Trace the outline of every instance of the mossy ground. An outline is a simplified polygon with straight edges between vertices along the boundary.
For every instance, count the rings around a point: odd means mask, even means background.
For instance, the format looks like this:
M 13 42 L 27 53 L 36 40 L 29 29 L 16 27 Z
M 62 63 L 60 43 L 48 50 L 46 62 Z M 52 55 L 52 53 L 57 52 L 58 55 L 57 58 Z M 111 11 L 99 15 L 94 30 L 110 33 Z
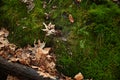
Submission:
M 35 6 L 33 10 L 28 13 L 27 10 L 26 5 L 22 3 L 18 0 L 2 0 L 0 4 L 1 8 L 0 9 L 0 26 L 2 27 L 6 27 L 10 32 L 9 40 L 19 46 L 24 46 L 28 44 L 33 44 L 34 40 L 40 39 L 43 41 L 45 41 L 47 46 L 50 46 L 54 48 L 54 51 L 57 56 L 57 66 L 58 70 L 66 75 L 71 76 L 72 76 L 79 72 L 82 72 L 86 79 L 87 78 L 93 78 L 93 80 L 119 80 L 120 78 L 119 76 L 120 72 L 120 19 L 120 9 L 118 5 L 113 3 L 109 0 L 90 0 L 83 0 L 83 1 L 79 3 L 74 1 L 75 0 L 34 0 Z M 56 25 L 56 29 L 61 29 L 63 34 L 62 36 L 68 39 L 67 40 L 66 42 L 61 40 L 59 37 L 55 37 L 51 36 L 50 37 L 46 37 L 44 32 L 41 30 L 44 26 L 43 27 L 43 22 L 47 23 L 51 22 Z M 72 15 L 74 19 L 74 23 L 71 23 L 68 18 L 69 13 L 70 14 Z M 43 13 L 50 13 L 50 17 L 49 19 L 45 19 L 45 14 Z M 46 9 L 42 6 L 44 1 L 46 1 Z M 55 9 L 51 8 L 54 6 L 58 7 Z

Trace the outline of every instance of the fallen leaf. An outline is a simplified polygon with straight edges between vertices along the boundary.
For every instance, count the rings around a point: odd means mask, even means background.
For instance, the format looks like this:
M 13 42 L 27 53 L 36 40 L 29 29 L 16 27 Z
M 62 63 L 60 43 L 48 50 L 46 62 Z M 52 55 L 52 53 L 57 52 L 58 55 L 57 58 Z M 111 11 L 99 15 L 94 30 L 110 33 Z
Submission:
M 47 47 L 45 47 L 45 42 L 40 42 L 42 41 L 38 40 L 37 44 L 35 40 L 34 45 L 34 47 L 33 47 L 29 45 L 27 47 L 21 48 L 16 49 L 16 45 L 15 45 L 11 43 L 10 44 L 7 38 L 8 34 L 8 32 L 4 30 L 0 30 L 0 56 L 4 58 L 10 62 L 14 62 L 15 63 L 19 62 L 19 64 L 22 64 L 26 66 L 26 65 L 34 69 L 43 75 L 43 77 L 47 77 L 49 78 L 56 79 L 56 76 L 58 76 L 58 73 L 55 67 L 56 67 L 55 61 L 56 63 L 56 59 L 55 55 L 51 54 L 50 56 L 51 48 Z M 47 31 L 48 29 L 48 34 L 50 34 L 55 31 L 55 25 L 54 25 L 50 23 L 47 26 L 44 22 L 44 25 L 46 29 Z M 7 80 L 18 80 L 13 76 L 8 76 Z M 20 80 L 22 80 L 21 78 Z
M 0 31 L 0 36 L 5 37 L 7 37 L 9 34 L 9 32 L 4 28 L 3 27 Z
M 79 74 L 75 75 L 74 79 L 77 80 L 83 80 L 84 79 L 84 75 L 83 77 L 82 73 L 77 73 Z
M 43 54 L 48 54 L 51 49 L 52 48 L 45 48 L 42 50 Z
M 10 62 L 16 62 L 20 59 L 19 58 L 15 58 L 13 57 L 8 60 Z
M 52 34 L 55 34 L 56 30 L 55 32 L 55 25 L 53 24 L 51 24 L 51 21 L 47 26 L 44 22 L 43 24 L 45 27 L 45 29 L 41 29 L 46 32 L 46 36 L 48 36 Z
M 69 16 L 69 21 L 72 23 L 74 23 L 74 20 L 72 15 L 70 13 Z
M 37 60 L 40 60 L 41 56 L 42 56 L 43 52 L 41 48 L 38 48 L 36 51 L 35 56 Z

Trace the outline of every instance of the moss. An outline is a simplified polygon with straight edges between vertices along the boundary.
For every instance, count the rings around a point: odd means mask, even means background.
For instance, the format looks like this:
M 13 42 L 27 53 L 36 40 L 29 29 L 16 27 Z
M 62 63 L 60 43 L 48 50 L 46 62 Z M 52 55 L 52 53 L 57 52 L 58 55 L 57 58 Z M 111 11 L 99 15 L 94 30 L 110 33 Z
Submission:
M 96 80 L 119 80 L 120 62 L 119 56 L 120 44 L 120 27 L 119 29 L 120 23 L 120 10 L 118 6 L 109 0 L 84 0 L 80 3 L 72 0 L 45 0 L 43 1 L 46 1 L 46 8 L 42 8 L 43 0 L 35 0 L 34 2 L 35 4 L 35 8 L 31 11 L 28 14 L 27 10 L 26 5 L 17 0 L 2 0 L 2 3 L 0 3 L 1 8 L 0 9 L 0 19 L 0 26 L 2 27 L 6 27 L 10 32 L 9 40 L 20 46 L 24 46 L 28 44 L 33 44 L 34 40 L 36 39 L 40 39 L 45 41 L 47 46 L 53 47 L 55 53 L 57 57 L 57 68 L 58 70 L 66 75 L 70 76 L 74 76 L 77 72 L 82 72 L 86 79 L 87 78 L 92 78 Z M 43 27 L 42 22 L 46 22 L 47 23 L 51 22 L 56 25 L 56 29 L 60 29 L 62 31 L 62 35 L 61 37 L 57 37 L 53 36 L 46 37 L 44 32 L 41 30 Z M 72 15 L 74 19 L 74 23 L 70 23 L 68 16 L 70 14 Z M 44 13 L 49 13 L 50 15 L 49 19 L 46 19 Z M 61 39 L 63 37 L 67 39 L 67 41 L 66 42 Z M 56 6 L 55 10 L 52 6 Z
M 74 72 L 81 71 L 85 76 L 85 78 L 91 78 L 99 80 L 104 79 L 102 80 L 110 79 L 108 80 L 120 79 L 117 77 L 117 73 L 114 73 L 114 68 L 117 67 L 115 71 L 117 71 L 117 70 L 119 66 L 119 61 L 116 61 L 116 58 L 118 58 L 114 55 L 118 54 L 119 50 L 119 43 L 120 39 L 119 34 L 119 23 L 120 19 L 118 15 L 120 14 L 119 10 L 120 10 L 116 4 L 110 2 L 105 5 L 96 5 L 95 3 L 91 4 L 91 7 L 87 10 L 79 9 L 81 10 L 75 10 L 79 12 L 79 14 L 75 13 L 72 14 L 76 16 L 75 17 L 76 22 L 72 25 L 70 25 L 74 27 L 72 28 L 68 38 L 68 46 L 64 45 L 64 47 L 70 48 L 66 50 L 62 48 L 61 44 L 57 49 L 59 51 L 55 52 L 60 54 L 58 55 L 62 57 L 62 58 L 57 58 L 60 59 L 59 64 L 61 64 L 63 68 L 62 68 L 61 72 L 62 71 L 66 74 L 73 76 L 74 73 Z M 65 62 L 67 63 L 62 63 L 61 60 L 64 62 L 64 58 L 66 58 L 72 63 L 71 64 L 66 62 L 66 59 Z M 70 68 L 75 69 L 75 71 L 73 71 L 67 67 L 69 64 Z M 67 72 L 63 71 L 66 70 L 69 69 L 69 71 Z M 68 53 L 72 52 L 72 56 Z M 63 53 L 59 52 L 61 49 Z M 67 54 L 67 58 L 62 56 L 66 56 Z M 69 74 L 69 73 L 73 73 L 73 74 Z M 113 11 L 114 9 L 114 13 Z M 70 61 L 74 61 L 72 62 Z M 77 66 L 77 70 L 76 68 Z
M 11 1 L 7 0 L 5 1 L 3 0 L 3 4 L 4 4 L 0 9 L 2 17 L 1 15 L 1 22 L 4 23 L 0 26 L 4 26 L 11 32 L 9 38 L 10 36 L 9 40 L 14 43 L 15 43 L 20 46 L 24 46 L 28 44 L 33 44 L 33 43 L 35 39 L 39 39 L 39 38 L 43 39 L 43 32 L 41 31 L 43 19 L 42 16 L 43 18 L 43 13 L 44 13 L 42 9 L 42 6 L 39 4 L 42 4 L 41 1 L 36 1 L 34 2 L 36 7 L 29 13 L 27 11 L 26 4 L 23 3 L 17 0 L 9 0 Z

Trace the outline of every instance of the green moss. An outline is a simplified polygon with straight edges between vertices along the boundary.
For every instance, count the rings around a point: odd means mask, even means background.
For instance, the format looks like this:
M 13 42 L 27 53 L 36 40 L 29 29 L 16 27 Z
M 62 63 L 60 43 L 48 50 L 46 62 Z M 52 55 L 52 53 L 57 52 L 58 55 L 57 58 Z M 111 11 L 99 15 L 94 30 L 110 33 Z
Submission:
M 111 3 L 111 2 L 107 3 L 106 5 L 96 5 L 95 3 L 91 4 L 91 7 L 89 8 L 89 10 L 83 10 L 83 9 L 76 9 L 76 11 L 74 11 L 79 13 L 73 13 L 74 16 L 75 16 L 75 20 L 77 21 L 72 25 L 71 26 L 73 26 L 73 28 L 71 28 L 71 31 L 69 37 L 68 37 L 68 45 L 67 46 L 66 45 L 64 45 L 64 48 L 66 47 L 69 48 L 69 49 L 66 50 L 65 49 L 61 48 L 62 46 L 61 45 L 59 47 L 57 47 L 57 50 L 58 50 L 56 53 L 59 53 L 59 56 L 63 57 L 63 58 L 57 58 L 60 59 L 60 61 L 58 61 L 60 65 L 61 64 L 63 68 L 62 69 L 61 71 L 63 71 L 64 73 L 73 76 L 74 72 L 78 72 L 81 71 L 85 75 L 85 78 L 92 78 L 96 80 L 106 80 L 109 79 L 109 80 L 115 80 L 115 79 L 119 79 L 117 73 L 119 73 L 117 70 L 119 70 L 120 67 L 119 60 L 116 60 L 116 59 L 119 59 L 117 58 L 116 54 L 118 54 L 119 53 L 119 50 L 120 49 L 119 46 L 120 37 L 119 37 L 119 26 L 120 17 L 118 15 L 120 15 L 120 12 L 119 13 L 120 10 L 117 5 L 114 4 L 114 3 Z M 66 59 L 67 58 L 71 62 L 71 64 L 66 62 L 66 60 L 65 60 L 65 63 L 62 63 L 61 60 L 64 62 L 64 58 Z M 70 68 L 75 69 L 75 71 L 73 71 L 66 66 L 70 66 Z M 61 50 L 65 53 L 57 52 Z M 66 70 L 69 69 L 69 71 L 68 72 L 65 72 L 64 70 Z M 72 52 L 72 55 L 69 54 L 70 52 Z M 62 56 L 67 56 L 66 58 Z M 69 73 L 73 73 L 73 74 L 69 74 Z M 72 63 L 71 61 L 73 61 Z M 115 73 L 117 71 L 117 73 Z M 76 68 L 77 67 L 77 69 Z
M 2 26 L 5 26 L 9 31 L 10 29 L 10 34 L 9 38 L 10 36 L 9 40 L 14 43 L 15 43 L 20 46 L 24 46 L 28 44 L 33 44 L 33 43 L 35 39 L 39 39 L 39 38 L 43 39 L 44 35 L 43 37 L 43 32 L 41 31 L 43 19 L 44 11 L 43 13 L 42 4 L 41 6 L 42 2 L 40 1 L 36 1 L 34 2 L 36 7 L 30 12 L 28 13 L 26 6 L 27 5 L 17 0 L 5 0 L 5 1 L 3 0 L 3 4 L 5 4 L 0 8 L 1 14 L 1 22 L 3 23 Z
M 24 46 L 28 44 L 33 44 L 34 40 L 36 39 L 40 39 L 45 41 L 47 46 L 53 47 L 55 53 L 57 57 L 57 69 L 64 74 L 69 76 L 73 76 L 79 72 L 82 72 L 86 79 L 87 78 L 92 78 L 95 80 L 119 80 L 120 66 L 119 51 L 120 53 L 120 27 L 119 29 L 120 23 L 120 8 L 115 4 L 109 0 L 84 0 L 80 3 L 78 3 L 72 0 L 44 0 L 48 3 L 46 3 L 46 9 L 42 8 L 43 0 L 39 1 L 39 0 L 34 1 L 35 5 L 34 9 L 28 13 L 27 10 L 26 5 L 17 0 L 2 0 L 0 11 L 0 26 L 2 27 L 6 27 L 10 32 L 9 40 L 20 46 Z M 47 23 L 51 22 L 56 25 L 56 29 L 60 29 L 62 32 L 62 37 L 58 37 L 52 36 L 46 37 L 44 32 L 41 30 L 43 27 L 42 22 L 46 22 Z M 70 14 L 72 15 L 74 19 L 74 23 L 70 23 L 68 16 Z M 45 17 L 44 13 L 49 13 L 50 15 L 49 19 L 45 19 Z M 60 38 L 64 37 L 68 40 L 65 42 Z M 51 8 L 54 6 L 58 7 L 55 9 Z

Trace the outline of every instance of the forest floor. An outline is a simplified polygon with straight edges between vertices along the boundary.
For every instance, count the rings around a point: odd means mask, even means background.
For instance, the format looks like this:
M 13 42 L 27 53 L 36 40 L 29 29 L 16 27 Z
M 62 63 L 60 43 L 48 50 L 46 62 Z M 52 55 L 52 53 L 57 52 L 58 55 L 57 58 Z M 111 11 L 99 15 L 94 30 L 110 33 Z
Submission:
M 84 75 L 84 79 L 105 80 L 119 80 L 120 68 L 120 15 L 120 0 L 0 0 L 0 26 L 1 30 L 0 35 L 1 39 L 0 44 L 1 49 L 0 51 L 0 55 L 6 59 L 11 62 L 18 62 L 32 68 L 36 68 L 44 72 L 48 72 L 47 76 L 48 75 L 53 77 L 57 74 L 69 76 L 72 78 L 78 73 L 80 72 Z M 3 54 L 4 51 L 7 54 Z

